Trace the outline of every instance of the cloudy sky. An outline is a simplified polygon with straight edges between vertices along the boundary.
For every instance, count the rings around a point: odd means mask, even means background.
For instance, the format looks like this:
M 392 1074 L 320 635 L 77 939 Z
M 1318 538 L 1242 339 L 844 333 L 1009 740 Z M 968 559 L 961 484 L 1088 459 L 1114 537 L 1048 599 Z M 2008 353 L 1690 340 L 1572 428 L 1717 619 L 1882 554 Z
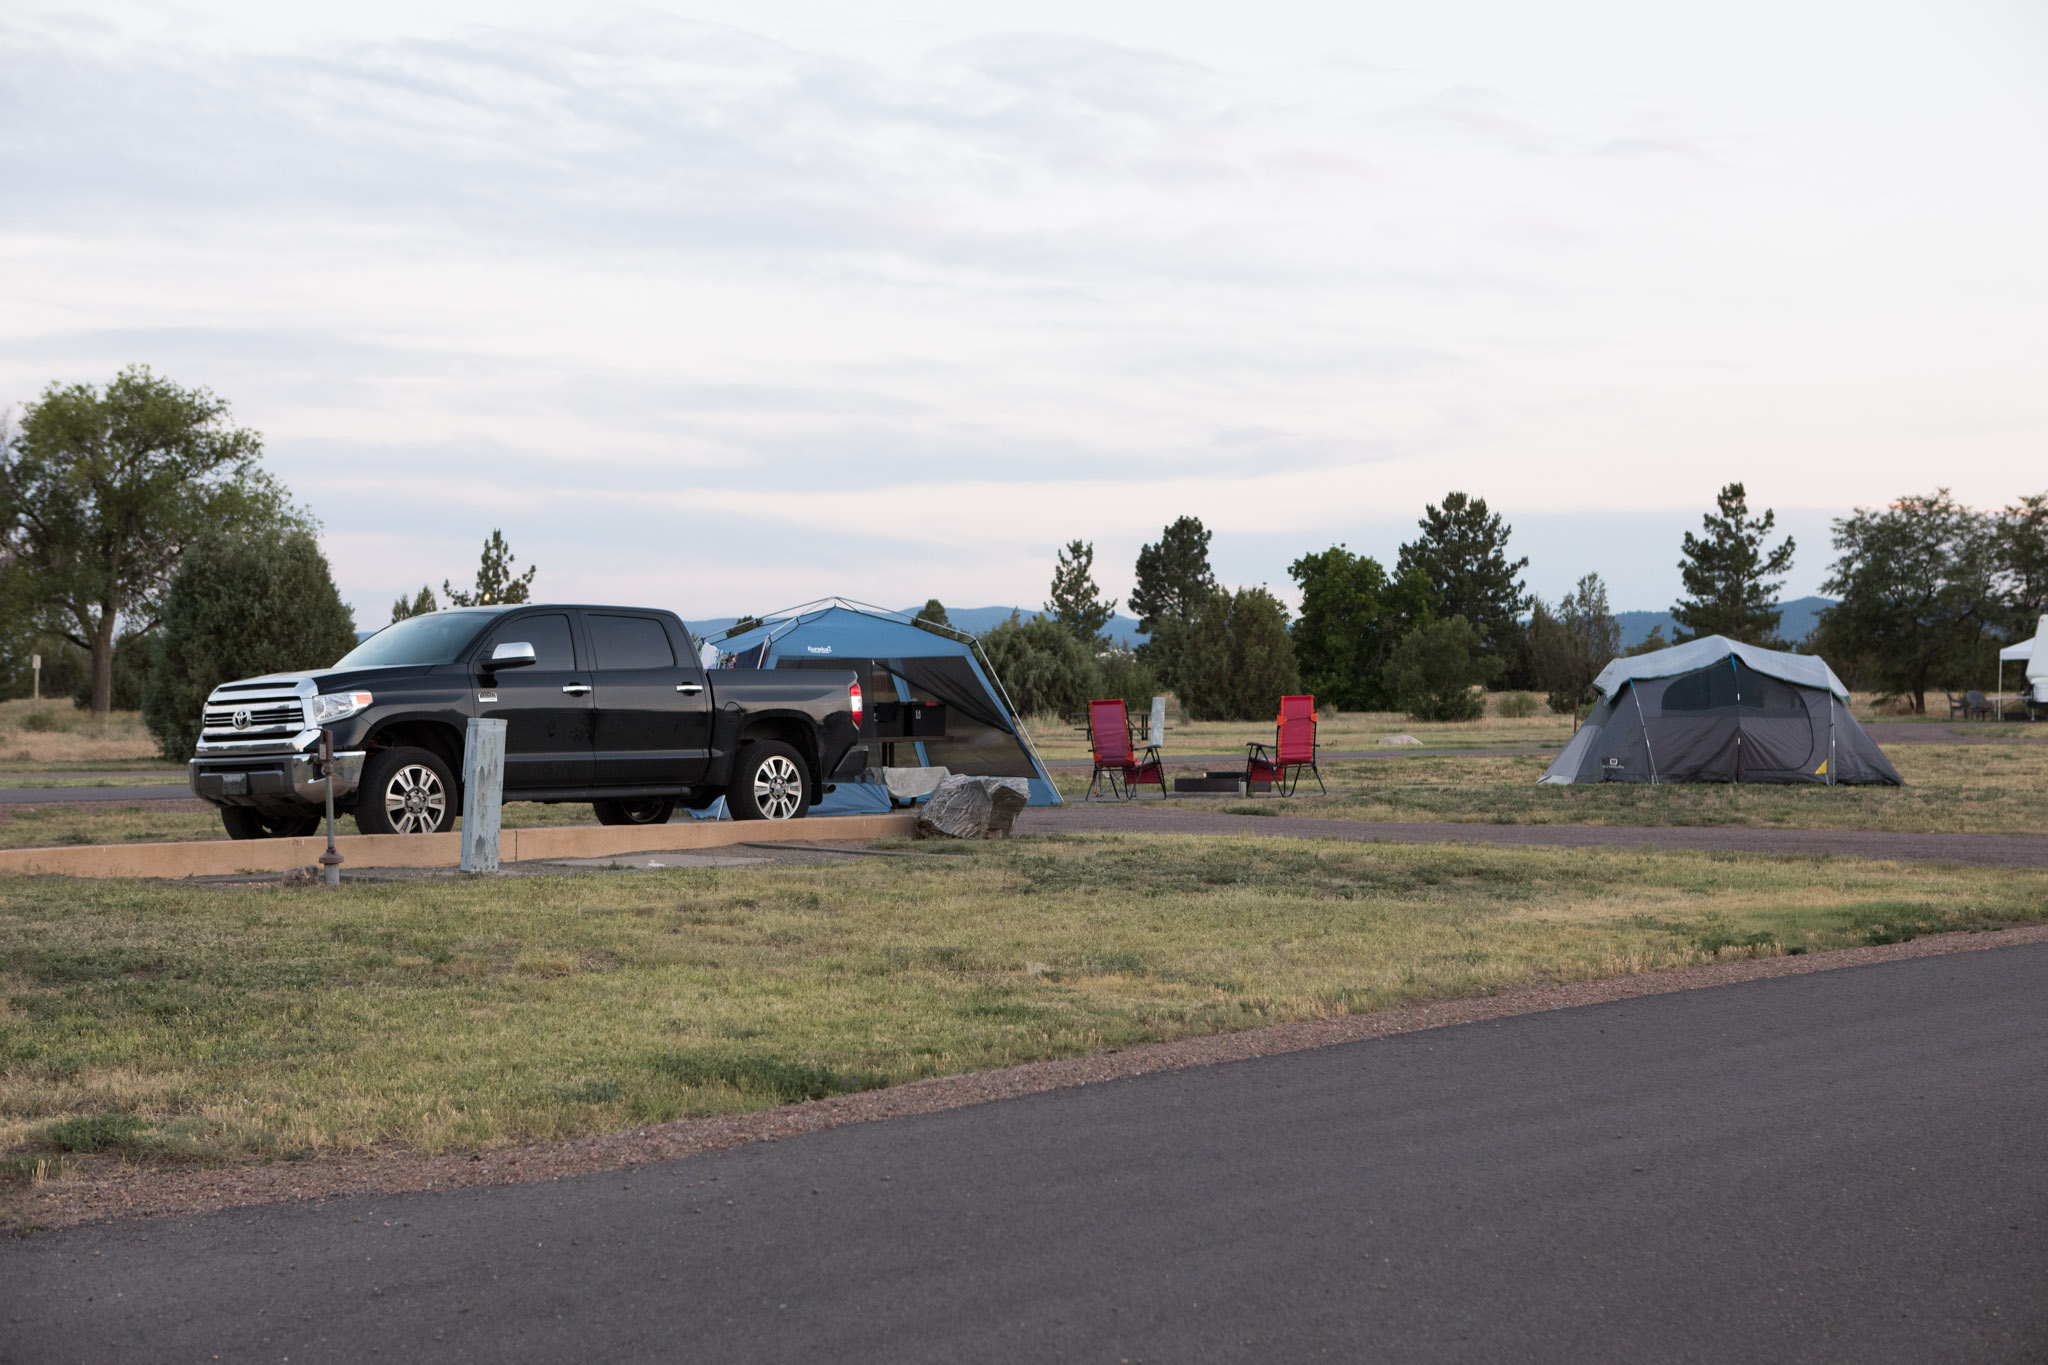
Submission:
M 1945 483 L 1979 506 L 2048 488 L 2048 18 L 2039 0 L 1837 0 L 1150 3 L 720 0 L 654 4 L 46 5 L 16 0 L 0 12 L 0 403 L 139 363 L 229 398 L 282 477 L 320 515 L 338 580 L 367 627 L 401 590 L 470 575 L 483 535 L 502 526 L 548 597 L 654 602 L 709 617 L 840 593 L 883 602 L 1038 603 L 1060 542 L 1093 540 L 1103 587 L 1122 598 L 1137 546 L 1181 513 L 1206 521 L 1224 580 L 1286 587 L 1289 561 L 1337 541 L 1389 559 L 1426 502 L 1461 487 L 1506 513 L 1542 594 L 1601 571 L 1617 608 L 1665 607 L 1677 588 L 1676 543 L 1725 480 L 1743 480 L 1800 538 L 1792 596 L 1818 589 L 1832 515 Z

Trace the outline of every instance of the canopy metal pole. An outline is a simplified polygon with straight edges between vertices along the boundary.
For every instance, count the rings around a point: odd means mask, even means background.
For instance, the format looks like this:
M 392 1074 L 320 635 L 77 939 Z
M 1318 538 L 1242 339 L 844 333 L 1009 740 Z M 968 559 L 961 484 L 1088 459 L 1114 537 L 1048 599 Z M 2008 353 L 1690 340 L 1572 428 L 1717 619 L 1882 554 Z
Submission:
M 1835 722 L 1834 711 L 1837 700 L 1830 689 L 1830 711 L 1829 748 L 1827 778 L 1827 785 L 1835 785 L 1836 754 L 1835 743 Z
M 1639 689 L 1632 678 L 1629 682 L 1632 697 L 1635 702 L 1644 739 L 1646 754 L 1650 764 L 1652 785 L 1658 784 L 1657 771 L 1646 718 L 1640 702 Z

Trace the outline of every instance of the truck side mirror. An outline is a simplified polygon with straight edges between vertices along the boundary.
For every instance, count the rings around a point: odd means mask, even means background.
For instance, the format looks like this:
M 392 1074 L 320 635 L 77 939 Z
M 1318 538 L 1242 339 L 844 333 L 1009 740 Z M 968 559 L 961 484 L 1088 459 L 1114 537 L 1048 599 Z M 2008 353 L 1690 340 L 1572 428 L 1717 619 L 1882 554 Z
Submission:
M 502 669 L 532 666 L 538 661 L 534 647 L 530 642 L 502 642 L 495 646 L 486 665 L 486 671 L 496 671 Z

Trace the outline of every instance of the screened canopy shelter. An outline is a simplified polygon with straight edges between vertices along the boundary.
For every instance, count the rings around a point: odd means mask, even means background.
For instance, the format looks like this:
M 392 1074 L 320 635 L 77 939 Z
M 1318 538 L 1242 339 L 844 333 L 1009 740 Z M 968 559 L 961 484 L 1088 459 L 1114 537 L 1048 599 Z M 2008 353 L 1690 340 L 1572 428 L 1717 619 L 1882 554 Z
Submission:
M 862 731 L 870 753 L 870 770 L 863 781 L 841 782 L 815 809 L 817 814 L 856 814 L 889 810 L 892 802 L 878 770 L 885 760 L 885 744 L 895 767 L 944 767 L 954 774 L 1025 778 L 1031 805 L 1060 805 L 1061 799 L 997 679 L 970 636 L 947 627 L 922 626 L 906 615 L 838 597 L 773 614 L 710 641 L 720 653 L 716 665 L 753 668 L 853 670 L 861 683 L 865 704 Z
M 1711 636 L 1648 654 L 1612 660 L 1594 682 L 1601 697 L 1585 723 L 1539 781 L 1545 784 L 1719 782 L 1901 785 L 1897 771 L 1850 713 L 1847 689 L 1819 657 L 1770 650 Z

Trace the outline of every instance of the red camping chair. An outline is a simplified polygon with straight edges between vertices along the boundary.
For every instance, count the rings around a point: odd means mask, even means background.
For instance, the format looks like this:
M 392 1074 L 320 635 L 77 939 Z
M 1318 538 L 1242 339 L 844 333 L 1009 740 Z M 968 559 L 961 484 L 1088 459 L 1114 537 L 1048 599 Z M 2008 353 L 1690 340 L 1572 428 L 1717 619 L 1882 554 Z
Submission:
M 1270 746 L 1255 742 L 1247 744 L 1246 789 L 1249 794 L 1253 782 L 1272 782 L 1282 796 L 1293 796 L 1303 769 L 1315 775 L 1322 794 L 1328 794 L 1316 764 L 1316 715 L 1313 695 L 1283 696 L 1276 726 L 1276 742 Z
M 1148 746 L 1139 754 L 1132 741 L 1125 702 L 1120 699 L 1090 701 L 1088 710 L 1090 740 L 1094 769 L 1085 799 L 1093 799 L 1099 783 L 1107 778 L 1107 788 L 1112 795 L 1127 799 L 1135 796 L 1135 786 L 1146 783 L 1158 785 L 1164 798 L 1166 790 L 1158 745 Z

